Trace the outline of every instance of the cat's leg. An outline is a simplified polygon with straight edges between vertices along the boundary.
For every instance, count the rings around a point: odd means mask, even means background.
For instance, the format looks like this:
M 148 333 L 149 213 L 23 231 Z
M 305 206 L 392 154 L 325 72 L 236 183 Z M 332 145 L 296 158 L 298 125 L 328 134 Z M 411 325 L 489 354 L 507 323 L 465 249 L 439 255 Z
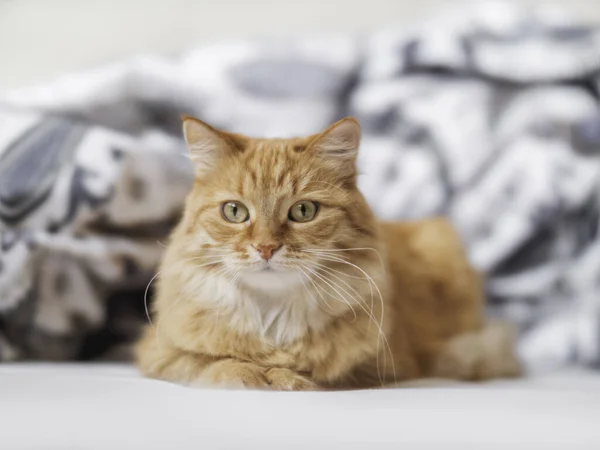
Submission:
M 152 378 L 165 380 L 183 384 L 189 384 L 194 382 L 212 361 L 205 356 L 183 351 L 165 342 L 161 342 L 152 329 L 148 327 L 144 335 L 137 345 L 135 349 L 136 362 L 141 373 L 145 376 Z
M 489 322 L 481 330 L 460 335 L 453 338 L 445 344 L 435 357 L 432 376 L 437 377 L 461 380 L 479 381 L 497 378 L 505 378 L 516 377 L 522 374 L 522 367 L 515 353 L 515 331 L 513 326 L 502 322 Z
M 137 348 L 137 360 L 139 368 L 144 375 L 153 378 L 165 380 L 196 387 L 213 387 L 237 389 L 242 388 L 268 389 L 279 390 L 317 390 L 317 385 L 305 377 L 291 370 L 282 368 L 267 368 L 253 363 L 227 358 L 220 359 L 179 349 L 168 344 L 159 342 L 153 333 L 148 332 L 140 342 Z

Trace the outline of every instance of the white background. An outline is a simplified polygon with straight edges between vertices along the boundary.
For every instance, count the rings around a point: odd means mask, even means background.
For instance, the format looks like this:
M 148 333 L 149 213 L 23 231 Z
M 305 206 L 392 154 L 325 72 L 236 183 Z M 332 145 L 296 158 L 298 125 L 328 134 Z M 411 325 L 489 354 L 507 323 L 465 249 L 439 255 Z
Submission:
M 173 52 L 203 43 L 235 37 L 276 36 L 337 31 L 359 33 L 390 25 L 412 23 L 445 10 L 459 7 L 465 1 L 459 0 L 95 0 L 0 0 L 0 89 L 24 85 L 47 80 L 65 72 L 94 66 L 130 55 L 150 51 Z M 563 7 L 565 11 L 589 21 L 600 22 L 600 0 L 512 0 L 519 3 Z

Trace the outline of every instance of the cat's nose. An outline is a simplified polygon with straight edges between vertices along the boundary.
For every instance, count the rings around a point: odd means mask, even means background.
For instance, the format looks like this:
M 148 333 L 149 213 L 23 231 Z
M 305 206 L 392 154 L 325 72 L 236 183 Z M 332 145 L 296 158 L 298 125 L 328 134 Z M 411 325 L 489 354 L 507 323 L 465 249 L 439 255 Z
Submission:
M 273 255 L 282 245 L 280 244 L 259 244 L 257 245 L 253 245 L 253 246 L 259 253 L 261 258 L 265 260 L 267 260 L 271 259 Z

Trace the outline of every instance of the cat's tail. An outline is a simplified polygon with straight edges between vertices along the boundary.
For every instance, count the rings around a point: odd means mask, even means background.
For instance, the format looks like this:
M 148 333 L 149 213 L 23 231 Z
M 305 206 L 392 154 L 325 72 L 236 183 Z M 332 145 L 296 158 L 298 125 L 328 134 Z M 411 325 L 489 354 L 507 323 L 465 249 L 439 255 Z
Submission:
M 523 372 L 522 365 L 515 352 L 517 331 L 515 326 L 507 322 L 490 320 L 480 330 L 459 335 L 451 339 L 442 349 L 438 356 L 434 365 L 433 376 L 439 378 L 446 378 L 470 381 L 480 381 L 498 378 L 511 378 L 521 376 Z

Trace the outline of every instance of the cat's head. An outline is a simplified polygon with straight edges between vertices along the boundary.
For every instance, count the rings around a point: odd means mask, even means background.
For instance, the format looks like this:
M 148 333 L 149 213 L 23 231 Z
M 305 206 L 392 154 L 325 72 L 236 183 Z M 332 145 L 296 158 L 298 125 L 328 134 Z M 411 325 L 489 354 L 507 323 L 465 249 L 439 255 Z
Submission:
M 356 186 L 356 160 L 360 139 L 360 126 L 354 118 L 342 119 L 317 135 L 290 139 L 257 139 L 218 130 L 194 118 L 183 116 L 183 131 L 195 168 L 195 183 L 187 202 L 180 232 L 184 236 L 186 257 L 198 257 L 198 266 L 207 267 L 254 287 L 274 289 L 301 282 L 324 265 L 335 263 L 335 259 L 350 256 L 335 253 L 340 250 L 372 245 L 375 234 L 375 222 L 371 212 Z

